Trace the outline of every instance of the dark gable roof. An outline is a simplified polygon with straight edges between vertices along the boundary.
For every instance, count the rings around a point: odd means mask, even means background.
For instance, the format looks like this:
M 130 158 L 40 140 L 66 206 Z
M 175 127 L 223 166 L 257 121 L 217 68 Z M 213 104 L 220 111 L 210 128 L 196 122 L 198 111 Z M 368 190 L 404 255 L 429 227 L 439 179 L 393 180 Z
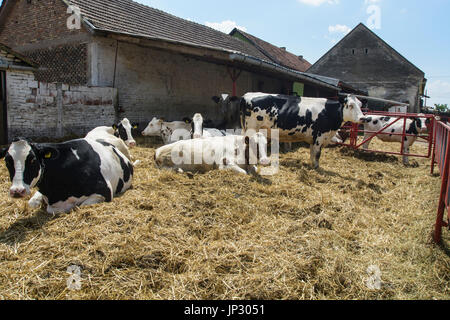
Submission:
M 167 13 L 130 0 L 63 0 L 64 2 L 78 6 L 81 10 L 82 17 L 91 25 L 96 29 L 102 31 L 127 34 L 132 36 L 136 36 L 168 40 L 177 42 L 223 49 L 240 52 L 263 60 L 268 60 L 268 58 L 252 45 L 209 27 L 177 17 Z
M 305 59 L 287 51 L 261 39 L 256 37 L 241 30 L 235 28 L 229 35 L 233 35 L 239 33 L 247 39 L 265 55 L 274 62 L 281 65 L 297 71 L 304 72 L 310 68 L 311 64 Z
M 399 57 L 399 58 L 407 63 L 419 72 L 423 74 L 425 73 L 407 59 L 380 37 L 366 26 L 362 23 L 360 23 L 342 39 L 336 44 L 326 53 L 308 69 L 312 69 L 324 59 L 333 52 L 334 49 L 338 47 L 338 46 L 349 38 L 351 34 L 352 34 L 356 31 L 361 29 L 367 32 L 372 35 L 376 38 L 380 40 L 382 44 L 386 46 L 389 50 Z

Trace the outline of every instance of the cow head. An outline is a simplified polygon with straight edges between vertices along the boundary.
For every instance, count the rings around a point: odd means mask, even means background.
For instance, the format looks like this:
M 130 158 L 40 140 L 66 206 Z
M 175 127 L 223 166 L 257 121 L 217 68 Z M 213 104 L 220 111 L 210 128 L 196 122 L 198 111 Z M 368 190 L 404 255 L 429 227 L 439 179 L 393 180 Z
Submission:
M 419 134 L 423 133 L 427 133 L 431 124 L 431 119 L 425 117 L 425 114 L 418 114 L 419 118 L 413 119 L 415 121 L 417 130 Z
M 365 117 L 361 110 L 362 106 L 362 102 L 352 95 L 349 95 L 349 96 L 342 98 L 341 103 L 343 107 L 343 121 L 346 122 L 351 122 L 361 124 L 365 122 L 367 122 L 367 117 Z
M 155 116 L 142 133 L 143 136 L 161 136 L 162 126 L 164 119 L 157 119 Z
M 194 115 L 191 125 L 192 123 L 192 135 L 193 139 L 203 138 L 203 118 L 201 114 L 198 113 Z
M 57 156 L 57 151 L 52 148 L 39 147 L 23 139 L 17 139 L 6 149 L 0 150 L 0 159 L 5 158 L 6 166 L 9 172 L 12 184 L 10 188 L 10 196 L 14 198 L 23 198 L 30 195 L 32 188 L 36 186 L 40 179 L 44 167 L 43 164 L 45 159 L 51 159 Z
M 237 97 L 232 97 L 227 94 L 223 94 L 219 97 L 216 96 L 211 99 L 218 105 L 219 105 L 220 111 L 224 120 L 226 125 L 226 129 L 240 129 L 240 101 L 242 100 Z
M 132 134 L 132 129 L 137 129 L 139 125 L 135 124 L 131 124 L 131 122 L 126 118 L 122 120 L 122 121 L 115 125 L 113 125 L 113 129 L 116 131 L 115 134 L 118 137 L 123 140 L 128 147 L 132 148 L 136 146 L 136 142 L 133 137 Z

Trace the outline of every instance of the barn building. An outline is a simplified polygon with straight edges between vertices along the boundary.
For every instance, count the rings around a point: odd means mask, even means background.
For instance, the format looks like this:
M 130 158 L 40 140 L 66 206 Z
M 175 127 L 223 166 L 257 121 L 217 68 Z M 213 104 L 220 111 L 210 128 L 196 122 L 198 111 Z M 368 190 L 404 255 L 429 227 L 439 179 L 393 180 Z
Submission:
M 420 112 L 422 104 L 422 99 L 427 81 L 424 72 L 414 65 L 363 24 L 360 24 L 348 34 L 307 70 L 312 73 L 340 79 L 353 87 L 363 91 L 367 91 L 370 96 L 410 104 L 409 112 Z M 386 109 L 390 103 L 370 102 L 369 107 L 373 109 Z
M 306 74 L 273 60 L 250 43 L 199 24 L 179 18 L 169 14 L 129 0 L 4 0 L 0 12 L 0 41 L 40 66 L 34 73 L 37 88 L 22 91 L 25 101 L 21 104 L 10 103 L 7 110 L 9 137 L 19 134 L 27 137 L 82 135 L 97 125 L 109 125 L 124 117 L 144 125 L 155 116 L 162 117 L 168 120 L 178 120 L 198 112 L 213 120 L 218 116 L 217 107 L 211 98 L 222 93 L 241 95 L 251 91 L 262 91 L 270 93 L 292 93 L 295 83 L 302 84 L 305 96 L 333 97 L 342 89 L 333 81 L 325 81 L 323 77 Z M 28 108 L 28 122 L 18 122 L 19 111 Z M 56 99 L 42 97 L 50 94 Z

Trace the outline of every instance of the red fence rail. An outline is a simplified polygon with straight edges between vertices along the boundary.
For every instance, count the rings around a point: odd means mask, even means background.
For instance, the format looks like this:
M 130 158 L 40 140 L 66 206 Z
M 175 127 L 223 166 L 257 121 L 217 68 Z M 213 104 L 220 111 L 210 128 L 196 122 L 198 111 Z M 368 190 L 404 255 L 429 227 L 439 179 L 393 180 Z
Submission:
M 434 145 L 434 149 L 432 158 L 431 173 L 434 173 L 435 164 L 437 163 L 440 173 L 442 181 L 439 201 L 437 217 L 435 228 L 433 236 L 435 242 L 439 244 L 442 240 L 442 228 L 450 226 L 450 151 L 449 143 L 450 135 L 450 126 L 440 121 L 435 121 Z M 447 221 L 444 221 L 445 213 L 447 213 Z
M 394 152 L 379 150 L 368 149 L 365 151 L 370 152 L 381 153 L 394 155 L 415 157 L 428 158 L 432 155 L 434 128 L 434 115 L 429 115 L 406 113 L 395 113 L 370 111 L 365 113 L 366 116 L 381 116 L 390 117 L 396 120 L 389 123 L 383 128 L 378 131 L 367 131 L 361 130 L 359 125 L 353 124 L 346 125 L 342 128 L 349 134 L 349 143 L 341 145 L 355 149 L 359 149 L 377 136 L 386 134 L 386 130 L 393 126 L 394 124 L 399 123 L 402 125 L 403 131 L 400 133 L 393 133 L 389 132 L 388 134 L 394 136 L 402 136 L 401 148 L 399 152 Z M 415 135 L 406 133 L 407 120 L 411 118 L 416 118 L 429 119 L 430 123 L 428 127 L 428 133 L 417 135 L 418 141 L 424 141 L 428 143 L 428 150 L 427 154 L 413 154 L 405 152 L 404 145 L 405 138 L 409 136 L 417 136 Z M 362 142 L 358 143 L 358 138 L 362 132 L 366 137 Z

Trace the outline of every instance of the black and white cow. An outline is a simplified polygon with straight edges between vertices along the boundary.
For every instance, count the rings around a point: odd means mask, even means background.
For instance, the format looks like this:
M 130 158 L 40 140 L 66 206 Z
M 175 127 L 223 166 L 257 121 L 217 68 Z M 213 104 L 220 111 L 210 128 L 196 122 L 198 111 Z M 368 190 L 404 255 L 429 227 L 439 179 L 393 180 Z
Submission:
M 403 152 L 406 154 L 410 154 L 410 147 L 414 144 L 417 139 L 418 135 L 427 132 L 427 126 L 430 120 L 421 117 L 420 113 L 417 118 L 406 119 L 406 128 L 405 125 L 405 120 L 401 119 L 395 122 L 398 118 L 397 117 L 379 116 L 369 116 L 364 124 L 364 130 L 365 132 L 364 141 L 371 137 L 377 132 L 385 128 L 382 133 L 377 135 L 377 138 L 385 142 L 393 142 L 402 143 L 402 140 L 404 128 L 407 135 L 405 138 Z M 409 163 L 409 157 L 405 155 L 403 157 L 403 163 L 408 166 Z M 371 140 L 362 145 L 364 150 L 368 150 Z
M 30 207 L 35 208 L 41 205 L 42 201 L 46 203 L 48 212 L 54 214 L 68 212 L 76 207 L 112 201 L 113 197 L 126 191 L 132 186 L 133 166 L 127 157 L 115 147 L 103 140 L 79 139 L 57 144 L 35 144 L 23 139 L 17 139 L 6 149 L 0 150 L 0 159 L 5 158 L 6 165 L 9 172 L 12 184 L 10 188 L 10 196 L 14 198 L 23 198 L 30 195 L 32 188 L 37 187 L 39 192 L 29 201 Z
M 220 112 L 221 120 L 217 122 L 218 121 L 205 120 L 205 126 L 208 126 L 210 128 L 215 128 L 221 130 L 230 130 L 242 129 L 241 125 L 240 108 L 240 99 L 237 97 L 231 96 L 227 94 L 221 94 L 223 95 L 213 97 L 212 99 L 216 104 L 219 108 L 218 109 Z
M 216 137 L 221 137 L 223 136 L 232 135 L 232 133 L 230 133 L 225 130 L 221 130 L 213 128 L 204 128 L 203 125 L 204 121 L 203 117 L 200 113 L 196 113 L 198 114 L 195 114 L 192 120 L 192 130 L 191 135 L 193 139 L 203 138 Z
M 311 161 L 314 168 L 318 169 L 322 148 L 330 143 L 332 139 L 345 122 L 363 123 L 366 119 L 361 110 L 362 104 L 356 97 L 352 96 L 342 97 L 340 101 L 331 100 L 319 98 L 311 98 L 261 93 L 248 93 L 241 99 L 241 108 L 244 131 L 251 129 L 256 130 L 267 129 L 271 137 L 270 131 L 274 129 L 279 129 L 279 142 L 308 142 L 311 146 Z
M 128 147 L 132 148 L 136 146 L 136 142 L 132 134 L 132 130 L 138 128 L 138 124 L 133 124 L 126 118 L 125 118 L 117 124 L 113 125 L 113 129 L 115 130 L 115 136 L 123 140 Z

